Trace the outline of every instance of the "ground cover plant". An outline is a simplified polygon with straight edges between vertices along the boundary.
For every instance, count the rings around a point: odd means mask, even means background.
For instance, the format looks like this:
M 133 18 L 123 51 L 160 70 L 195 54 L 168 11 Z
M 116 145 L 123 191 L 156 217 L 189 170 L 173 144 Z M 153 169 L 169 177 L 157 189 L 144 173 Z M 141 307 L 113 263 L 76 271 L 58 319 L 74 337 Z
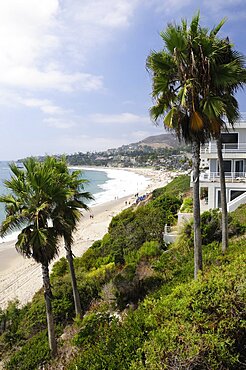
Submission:
M 107 317 L 102 320 L 94 312 L 93 317 L 86 317 L 81 324 L 81 329 L 73 341 L 80 349 L 80 355 L 70 366 L 70 370 L 101 369 L 129 369 L 133 370 L 156 369 L 245 369 L 245 340 L 246 336 L 245 317 L 245 268 L 238 270 L 238 266 L 245 266 L 246 258 L 243 248 L 246 240 L 244 239 L 230 243 L 230 253 L 222 257 L 218 245 L 207 246 L 205 251 L 206 261 L 213 262 L 213 266 L 206 270 L 204 276 L 200 275 L 197 281 L 192 280 L 192 264 L 186 262 L 182 272 L 180 271 L 181 278 L 169 287 L 165 284 L 154 294 L 147 296 L 135 311 L 130 311 L 123 320 L 116 317 Z M 188 281 L 184 283 L 182 277 L 186 273 Z M 87 335 L 89 328 L 93 333 L 93 337 Z

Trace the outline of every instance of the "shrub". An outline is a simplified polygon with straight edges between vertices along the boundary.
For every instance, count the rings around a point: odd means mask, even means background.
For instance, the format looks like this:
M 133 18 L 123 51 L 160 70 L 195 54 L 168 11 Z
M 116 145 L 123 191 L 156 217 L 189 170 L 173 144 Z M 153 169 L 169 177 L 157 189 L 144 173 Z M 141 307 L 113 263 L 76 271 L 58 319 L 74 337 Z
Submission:
M 130 222 L 134 220 L 135 216 L 134 212 L 129 208 L 128 208 L 124 210 L 119 214 L 113 217 L 110 223 L 109 228 L 109 233 L 111 232 L 113 228 L 120 226 L 118 225 L 125 226 Z
M 129 369 L 131 362 L 135 359 L 137 351 L 141 342 L 145 336 L 145 329 L 142 324 L 143 320 L 140 316 L 135 318 L 131 311 L 130 311 L 127 318 L 127 322 L 123 323 L 115 316 L 100 313 L 89 317 L 86 321 L 81 331 L 75 339 L 75 343 L 80 347 L 81 351 L 79 358 L 70 365 L 69 370 L 100 370 L 104 369 L 111 370 L 122 370 Z M 93 336 L 89 336 L 91 332 Z
M 193 211 L 193 199 L 188 197 L 189 198 L 185 198 L 182 205 L 180 209 L 180 212 L 187 213 L 192 213 Z
M 83 312 L 87 312 L 86 311 L 90 305 L 93 300 L 99 297 L 99 291 L 100 285 L 96 280 L 84 278 L 83 280 L 78 282 L 78 287 L 80 298 L 82 308 Z
M 50 351 L 48 343 L 47 331 L 46 330 L 39 333 L 34 336 L 16 353 L 12 356 L 5 366 L 6 370 L 30 370 L 37 369 L 38 365 L 50 359 Z
M 53 265 L 51 276 L 50 275 L 51 280 L 52 280 L 57 277 L 61 277 L 65 275 L 69 270 L 67 259 L 64 257 L 62 257 L 59 261 L 55 262 L 54 267 Z
M 244 368 L 245 356 L 243 343 L 246 335 L 244 318 L 245 296 L 245 289 L 244 272 L 237 267 L 242 266 L 245 260 L 244 256 L 238 255 L 231 258 L 230 264 L 213 268 L 211 273 L 188 284 L 182 284 L 175 287 L 172 293 L 167 296 L 161 296 L 159 300 L 147 299 L 142 309 L 147 321 L 152 323 L 153 328 L 149 333 L 148 338 L 143 345 L 144 359 L 140 351 L 138 360 L 132 363 L 131 370 L 141 370 L 146 368 L 145 364 L 148 364 L 148 369 L 176 368 L 181 369 L 233 369 L 238 370 Z
M 116 302 L 119 308 L 122 309 L 130 302 L 136 303 L 139 300 L 141 293 L 139 289 L 139 281 L 136 275 L 136 266 L 137 265 L 133 264 L 131 265 L 127 265 L 121 272 L 117 274 L 113 280 L 113 283 L 115 287 Z
M 139 259 L 145 258 L 148 259 L 154 257 L 160 256 L 161 252 L 160 246 L 158 242 L 156 241 L 152 241 L 148 242 L 145 242 L 140 249 L 139 248 L 138 255 Z
M 244 229 L 245 232 L 246 228 L 246 204 L 242 204 L 234 211 L 231 214 L 232 219 L 238 223 L 240 223 Z
M 160 196 L 152 202 L 151 206 L 154 208 L 159 208 L 162 212 L 163 223 L 166 224 L 173 224 L 175 221 L 177 217 L 177 211 L 180 207 L 182 202 L 181 201 L 181 200 L 174 196 L 164 194 Z
M 245 262 L 245 256 L 241 255 L 245 243 L 245 239 L 240 246 L 234 246 L 230 246 L 230 253 L 225 257 L 221 257 L 226 264 L 213 267 L 211 272 L 206 273 L 197 280 L 186 283 L 173 285 L 169 292 L 162 288 L 157 295 L 147 297 L 136 311 L 131 311 L 121 320 L 104 313 L 90 314 L 76 340 L 76 345 L 80 346 L 80 354 L 76 361 L 71 365 L 70 370 L 97 370 L 102 369 L 115 370 L 132 370 L 181 369 L 203 370 L 207 369 L 220 370 L 243 370 L 245 361 L 245 297 L 245 281 L 243 268 L 239 270 L 237 266 L 243 266 Z
M 168 184 L 164 187 L 163 188 L 155 189 L 153 193 L 153 199 L 155 199 L 161 195 L 165 194 L 169 194 L 173 196 L 181 197 L 188 193 L 190 193 L 190 177 L 187 175 L 182 175 L 175 178 Z
M 201 216 L 201 230 L 202 242 L 204 246 L 215 241 L 220 242 L 221 240 L 222 227 L 221 226 L 221 212 L 217 209 L 207 211 L 203 212 Z M 193 245 L 193 220 L 186 224 L 183 229 L 178 239 L 177 244 L 191 248 Z M 228 233 L 230 237 L 236 235 L 240 235 L 245 231 L 245 227 L 236 220 L 232 218 L 230 214 L 228 216 Z
M 75 314 L 72 287 L 70 274 L 63 277 L 57 278 L 53 284 L 53 298 L 54 298 L 52 303 L 54 316 L 57 324 L 63 322 L 64 324 L 71 321 Z

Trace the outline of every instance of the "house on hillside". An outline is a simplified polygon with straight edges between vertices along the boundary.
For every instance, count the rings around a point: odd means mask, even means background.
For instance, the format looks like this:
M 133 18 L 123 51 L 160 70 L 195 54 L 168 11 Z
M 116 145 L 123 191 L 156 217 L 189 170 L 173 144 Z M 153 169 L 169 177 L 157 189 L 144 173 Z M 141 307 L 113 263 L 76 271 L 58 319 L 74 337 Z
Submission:
M 222 132 L 222 149 L 224 164 L 226 186 L 227 208 L 230 213 L 242 204 L 246 203 L 246 119 L 235 124 L 234 129 L 230 129 L 226 132 Z M 210 142 L 201 147 L 200 180 L 201 213 L 210 209 L 221 208 L 219 164 L 217 154 L 217 146 L 215 140 L 211 140 Z M 178 234 L 178 227 L 176 229 L 166 226 L 163 234 L 163 238 L 166 243 L 174 242 Z M 178 216 L 178 226 L 181 226 L 186 221 L 193 217 L 192 213 L 187 214 L 179 213 Z M 191 186 L 193 186 L 193 174 L 191 174 Z
M 240 121 L 231 129 L 227 132 L 222 132 L 222 151 L 223 155 L 226 184 L 227 207 L 229 212 L 233 211 L 240 205 L 246 202 L 246 121 Z M 217 208 L 221 208 L 220 189 L 219 166 L 218 162 L 216 142 L 213 140 L 201 147 L 201 162 L 207 164 L 208 168 L 201 169 L 200 182 L 201 197 L 204 198 L 205 202 L 203 202 L 202 210 Z

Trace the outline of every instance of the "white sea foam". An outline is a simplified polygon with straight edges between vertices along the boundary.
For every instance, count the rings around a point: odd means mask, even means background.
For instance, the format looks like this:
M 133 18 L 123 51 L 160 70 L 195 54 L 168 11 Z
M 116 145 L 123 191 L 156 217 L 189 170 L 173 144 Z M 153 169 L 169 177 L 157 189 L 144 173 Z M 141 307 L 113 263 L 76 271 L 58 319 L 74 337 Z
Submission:
M 89 205 L 101 204 L 109 201 L 127 196 L 129 196 L 133 194 L 140 193 L 146 189 L 149 183 L 150 179 L 136 173 L 124 170 L 116 169 L 103 169 L 104 172 L 106 172 L 109 179 L 103 184 L 99 186 L 103 191 L 95 194 L 95 200 Z

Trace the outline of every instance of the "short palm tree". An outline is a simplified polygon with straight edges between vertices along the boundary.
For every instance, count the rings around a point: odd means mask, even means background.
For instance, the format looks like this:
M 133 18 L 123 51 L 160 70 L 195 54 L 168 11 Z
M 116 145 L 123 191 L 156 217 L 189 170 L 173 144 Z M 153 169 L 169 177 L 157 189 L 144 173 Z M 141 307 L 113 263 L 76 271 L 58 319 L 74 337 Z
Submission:
M 54 227 L 59 234 L 64 238 L 66 254 L 66 257 L 68 261 L 71 278 L 75 309 L 76 315 L 82 316 L 82 312 L 74 266 L 72 249 L 73 239 L 73 233 L 76 229 L 78 221 L 81 219 L 82 215 L 81 210 L 88 210 L 88 207 L 85 201 L 93 199 L 92 195 L 88 192 L 84 192 L 84 185 L 87 181 L 81 177 L 81 171 L 77 171 L 69 172 L 66 162 L 64 158 L 58 162 L 53 158 L 49 158 L 59 177 L 59 184 L 67 190 L 67 197 L 56 204 L 52 213 L 50 216 L 52 220 Z
M 14 164 L 9 165 L 12 172 L 11 180 L 5 181 L 6 187 L 12 192 L 8 195 L 0 196 L 0 202 L 5 203 L 6 217 L 1 226 L 0 230 L 0 234 L 3 238 L 9 231 L 20 230 L 16 244 L 17 251 L 27 258 L 33 258 L 36 262 L 41 264 L 43 281 L 44 294 L 46 307 L 49 344 L 52 356 L 55 356 L 57 352 L 57 344 L 55 336 L 54 321 L 52 311 L 52 293 L 49 275 L 49 263 L 58 255 L 58 243 L 59 235 L 53 225 L 49 225 L 49 218 L 51 211 L 58 199 L 64 198 L 65 194 L 64 190 L 59 185 L 56 180 L 57 175 L 52 168 L 47 169 L 44 165 L 31 158 L 24 161 L 24 170 L 20 169 Z

